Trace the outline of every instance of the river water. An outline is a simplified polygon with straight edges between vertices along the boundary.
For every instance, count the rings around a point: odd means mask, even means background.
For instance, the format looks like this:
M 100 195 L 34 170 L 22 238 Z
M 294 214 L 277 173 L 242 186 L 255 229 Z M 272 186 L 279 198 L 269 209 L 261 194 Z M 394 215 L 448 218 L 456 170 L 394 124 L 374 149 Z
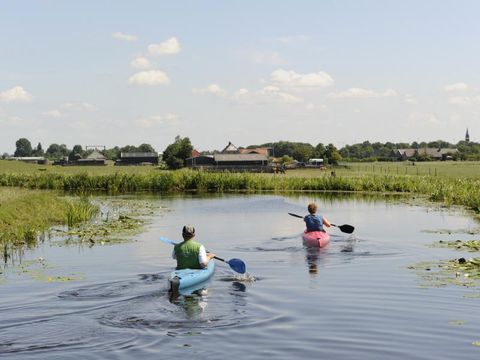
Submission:
M 429 247 L 434 241 L 476 238 L 464 233 L 436 232 L 441 229 L 476 229 L 479 225 L 463 212 L 406 203 L 400 199 L 327 196 L 318 194 L 303 194 L 294 196 L 250 195 L 151 197 L 169 211 L 152 214 L 150 224 L 129 243 L 106 246 L 54 246 L 48 241 L 22 255 L 24 262 L 42 261 L 43 272 L 70 277 L 70 281 L 41 281 L 20 267 L 6 267 L 0 285 L 0 359 L 166 359 L 170 358 L 249 359 L 479 359 L 480 347 L 474 344 L 480 341 L 480 294 L 478 289 L 459 286 L 425 287 L 417 273 L 408 267 L 419 262 L 472 256 L 450 249 Z M 225 263 L 218 262 L 214 276 L 202 291 L 175 299 L 169 299 L 166 278 L 174 266 L 171 246 L 159 241 L 160 235 L 178 241 L 182 226 L 188 222 L 196 227 L 197 239 L 209 250 L 226 259 L 239 258 L 247 264 L 248 277 L 236 275 Z M 354 235 L 344 234 L 332 227 L 330 245 L 318 251 L 304 249 L 301 242 L 302 220 L 289 216 L 288 212 L 305 214 L 306 203 L 316 201 L 324 215 L 333 223 L 355 225 Z

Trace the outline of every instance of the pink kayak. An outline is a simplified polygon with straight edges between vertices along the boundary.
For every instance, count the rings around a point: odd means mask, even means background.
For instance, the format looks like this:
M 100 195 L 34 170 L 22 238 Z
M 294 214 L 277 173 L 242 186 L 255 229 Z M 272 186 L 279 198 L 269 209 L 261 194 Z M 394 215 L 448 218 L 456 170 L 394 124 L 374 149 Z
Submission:
M 303 240 L 303 244 L 308 247 L 322 247 L 326 246 L 329 242 L 329 234 L 326 232 L 321 231 L 317 231 L 307 232 L 305 231 L 302 236 Z

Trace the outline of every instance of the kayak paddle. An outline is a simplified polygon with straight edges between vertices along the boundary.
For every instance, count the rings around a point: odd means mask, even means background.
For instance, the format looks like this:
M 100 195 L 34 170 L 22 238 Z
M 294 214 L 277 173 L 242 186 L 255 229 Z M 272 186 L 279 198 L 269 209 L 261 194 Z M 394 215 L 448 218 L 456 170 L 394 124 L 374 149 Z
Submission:
M 354 226 L 346 224 L 342 225 L 340 225 L 330 224 L 333 226 L 339 228 L 342 232 L 347 233 L 353 233 L 354 229 Z M 294 217 L 301 218 L 303 219 L 305 217 L 295 214 L 291 213 L 287 213 L 290 215 Z
M 230 268 L 233 270 L 238 273 L 244 274 L 246 271 L 246 266 L 244 262 L 242 260 L 234 258 L 229 260 L 225 260 L 216 256 L 213 258 L 226 263 L 230 266 Z M 161 236 L 160 240 L 164 242 L 172 245 L 176 245 L 177 243 L 176 242 L 165 237 Z

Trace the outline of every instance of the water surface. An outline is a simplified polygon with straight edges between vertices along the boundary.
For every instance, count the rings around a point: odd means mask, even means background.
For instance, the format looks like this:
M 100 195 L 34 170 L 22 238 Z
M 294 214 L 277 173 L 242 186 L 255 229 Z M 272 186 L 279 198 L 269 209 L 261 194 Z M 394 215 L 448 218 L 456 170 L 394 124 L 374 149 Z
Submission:
M 290 196 L 254 195 L 155 197 L 159 204 L 173 211 L 152 214 L 151 224 L 130 243 L 107 246 L 79 247 L 57 247 L 48 242 L 24 254 L 24 259 L 34 261 L 41 257 L 48 266 L 41 270 L 45 273 L 70 277 L 78 280 L 48 282 L 9 266 L 0 285 L 0 357 L 11 359 L 129 359 L 133 358 L 152 359 L 177 357 L 258 359 L 265 356 L 278 359 L 307 358 L 348 359 L 472 359 L 480 357 L 480 347 L 471 344 L 480 340 L 479 290 L 453 286 L 425 287 L 409 266 L 418 262 L 472 256 L 449 249 L 428 247 L 433 241 L 476 238 L 465 234 L 439 234 L 427 230 L 478 228 L 477 224 L 463 212 L 407 204 L 388 198 L 366 198 L 312 195 Z M 184 223 L 194 224 L 198 238 L 209 250 L 226 259 L 239 258 L 247 262 L 248 278 L 237 275 L 225 264 L 218 262 L 215 275 L 203 291 L 173 299 L 168 296 L 166 278 L 174 266 L 169 245 L 158 240 L 161 235 L 177 241 Z M 343 234 L 337 229 L 331 229 L 331 242 L 325 249 L 307 250 L 301 244 L 302 220 L 288 216 L 287 211 L 304 215 L 306 204 L 315 200 L 320 206 L 320 211 L 334 223 L 355 225 L 354 235 Z

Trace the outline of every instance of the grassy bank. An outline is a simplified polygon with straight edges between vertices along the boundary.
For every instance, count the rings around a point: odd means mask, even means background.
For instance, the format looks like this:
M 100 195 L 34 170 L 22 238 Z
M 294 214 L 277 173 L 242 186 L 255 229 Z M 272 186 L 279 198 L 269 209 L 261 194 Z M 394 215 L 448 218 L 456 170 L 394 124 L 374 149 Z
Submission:
M 3 254 L 7 253 L 7 246 L 18 245 L 35 245 L 38 234 L 46 230 L 53 225 L 58 224 L 67 224 L 71 226 L 89 219 L 98 211 L 97 207 L 93 206 L 86 200 L 79 200 L 71 201 L 57 195 L 52 192 L 42 191 L 35 191 L 23 189 L 12 189 L 0 188 L 0 243 L 3 247 Z
M 34 189 L 51 189 L 80 192 L 103 191 L 116 193 L 139 192 L 137 191 L 166 192 L 201 191 L 210 192 L 246 191 L 319 191 L 374 192 L 390 192 L 411 193 L 425 195 L 431 200 L 449 204 L 465 206 L 478 212 L 480 208 L 480 180 L 475 180 L 464 178 L 454 179 L 447 177 L 415 176 L 386 174 L 354 176 L 324 176 L 311 177 L 265 176 L 261 174 L 239 173 L 208 173 L 185 170 L 180 171 L 161 171 L 153 173 L 123 174 L 119 173 L 104 175 L 45 173 L 21 174 L 0 174 L 0 186 L 10 186 Z

